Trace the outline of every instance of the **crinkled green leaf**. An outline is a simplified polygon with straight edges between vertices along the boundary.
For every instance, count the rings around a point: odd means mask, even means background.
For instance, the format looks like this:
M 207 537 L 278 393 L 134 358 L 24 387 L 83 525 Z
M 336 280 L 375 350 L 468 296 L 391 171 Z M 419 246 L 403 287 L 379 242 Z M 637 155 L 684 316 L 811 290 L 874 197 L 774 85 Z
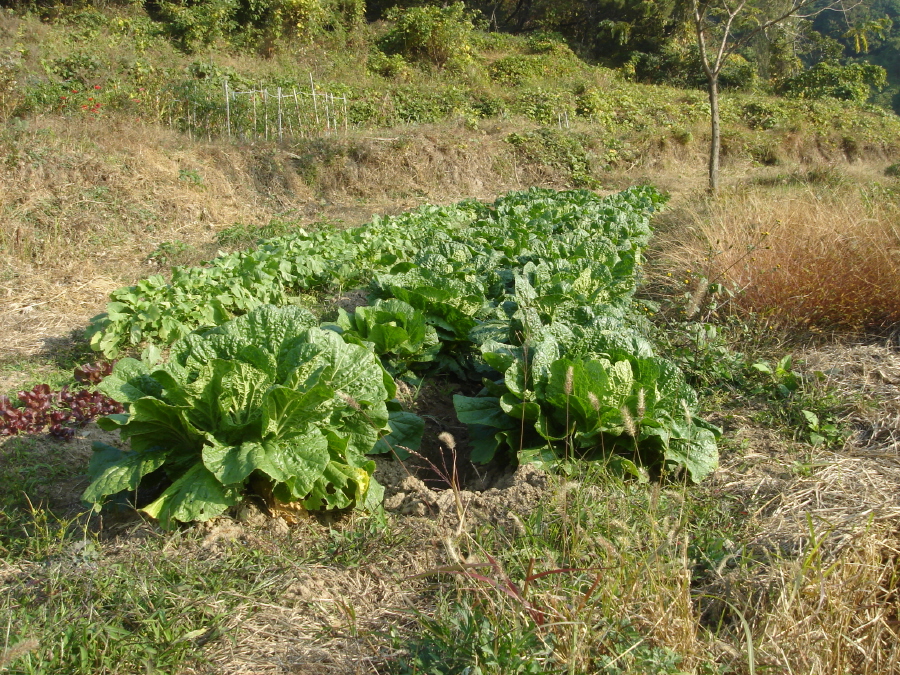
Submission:
M 254 471 L 268 465 L 265 449 L 260 443 L 251 441 L 245 442 L 237 446 L 229 446 L 218 442 L 214 437 L 210 437 L 207 444 L 202 451 L 202 460 L 207 469 L 224 485 L 240 484 Z
M 453 400 L 458 419 L 465 424 L 479 425 L 502 429 L 512 429 L 517 423 L 501 409 L 499 399 L 494 397 L 468 397 L 454 394 Z
M 243 315 L 205 333 L 189 335 L 172 346 L 172 355 L 181 365 L 204 364 L 214 359 L 243 360 L 272 376 L 272 360 L 259 353 L 260 348 L 273 356 L 279 354 L 283 346 L 317 323 L 314 316 L 306 310 L 298 307 L 276 307 L 269 305 L 262 305 Z
M 162 389 L 161 385 L 150 375 L 149 370 L 143 362 L 130 358 L 123 358 L 115 364 L 112 374 L 103 379 L 98 386 L 99 390 L 111 398 L 121 403 L 129 403 L 146 396 L 160 396 Z
M 203 463 L 222 483 L 227 485 L 243 483 L 255 471 L 261 471 L 278 483 L 288 483 L 296 493 L 291 500 L 302 498 L 311 488 L 312 484 L 321 474 L 329 459 L 325 437 L 316 429 L 311 429 L 306 434 L 294 436 L 290 439 L 272 440 L 262 442 L 248 441 L 238 446 L 226 446 L 213 441 L 203 449 Z
M 337 394 L 356 404 L 369 404 L 388 399 L 384 381 L 384 371 L 377 359 L 366 349 L 357 345 L 347 344 L 335 332 L 316 329 L 309 329 L 306 335 L 308 342 L 321 350 L 313 359 L 317 367 L 310 377 L 334 390 Z
M 409 342 L 409 335 L 406 330 L 402 327 L 385 324 L 376 324 L 368 330 L 369 338 L 376 348 L 376 353 L 381 354 L 397 352 L 400 347 Z
M 170 448 L 162 448 L 141 452 L 134 451 L 126 452 L 102 443 L 94 443 L 95 454 L 89 466 L 89 475 L 93 480 L 81 497 L 83 501 L 94 504 L 100 504 L 105 497 L 127 490 L 131 491 L 136 490 L 142 478 L 162 466 L 170 452 Z
M 308 434 L 281 441 L 267 441 L 262 444 L 265 451 L 268 462 L 259 468 L 276 481 L 285 484 L 291 496 L 290 501 L 301 499 L 309 493 L 314 483 L 322 474 L 330 460 L 327 438 L 318 429 L 311 429 Z
M 410 455 L 404 448 L 412 450 L 418 450 L 424 433 L 425 424 L 422 418 L 412 413 L 401 411 L 390 411 L 388 423 L 390 432 L 382 436 L 371 450 L 372 454 L 383 453 L 389 453 L 396 454 L 400 459 L 404 459 Z
M 265 397 L 273 383 L 271 377 L 265 372 L 249 364 L 241 362 L 236 362 L 233 369 L 222 377 L 222 387 L 227 398 L 226 416 L 224 421 L 226 428 L 235 429 L 242 429 L 251 424 L 255 423 L 261 416 L 261 409 Z
M 234 487 L 223 485 L 199 460 L 168 487 L 158 499 L 142 509 L 148 515 L 157 519 L 162 527 L 169 529 L 175 526 L 176 521 L 184 522 L 205 521 L 221 514 L 228 508 L 237 504 L 240 499 L 240 490 Z
M 230 405 L 231 392 L 223 384 L 223 379 L 232 372 L 237 365 L 235 361 L 214 358 L 201 366 L 195 380 L 182 388 L 186 398 L 187 418 L 199 429 L 206 430 L 223 429 Z
M 372 452 L 380 437 L 380 432 L 388 424 L 389 414 L 383 402 L 367 410 L 344 409 L 333 412 L 330 426 L 334 429 L 340 429 L 342 435 L 348 440 L 344 458 L 349 460 L 352 456 L 361 457 Z
M 670 427 L 671 432 L 665 454 L 665 462 L 686 468 L 694 482 L 700 482 L 716 469 L 718 465 L 718 452 L 714 432 L 686 422 L 671 422 Z
M 169 448 L 181 454 L 187 454 L 199 451 L 203 444 L 204 436 L 186 419 L 189 408 L 181 406 L 171 406 L 155 398 L 145 397 L 132 402 L 130 417 L 127 424 L 121 428 L 121 436 L 123 440 L 130 440 L 132 450 L 143 451 L 158 447 Z
M 279 439 L 304 434 L 310 424 L 325 419 L 334 408 L 330 403 L 334 400 L 335 392 L 324 384 L 318 384 L 302 392 L 280 386 L 271 387 L 262 398 L 261 437 L 269 439 Z
M 486 363 L 500 373 L 505 373 L 515 362 L 523 360 L 523 353 L 521 347 L 515 347 L 499 342 L 492 340 L 487 340 L 481 346 L 482 355 Z
M 383 504 L 385 489 L 375 478 L 370 475 L 369 484 L 362 501 L 358 502 L 358 506 L 363 509 L 370 512 L 375 512 Z M 375 472 L 373 467 L 370 472 Z
M 537 420 L 541 410 L 539 404 L 534 401 L 524 402 L 513 394 L 508 393 L 500 398 L 500 406 L 504 413 L 516 420 L 525 421 L 533 423 Z
M 475 463 L 484 464 L 489 462 L 493 459 L 500 447 L 500 441 L 498 438 L 498 431 L 496 427 L 473 424 L 468 426 L 469 440 L 472 447 L 470 455 L 470 460 Z
M 308 496 L 303 502 L 305 507 L 311 511 L 340 509 L 347 508 L 355 503 L 364 504 L 371 481 L 371 475 L 374 470 L 374 463 L 369 467 L 356 467 L 332 460 L 325 469 L 321 477 L 315 482 Z
M 106 431 L 118 431 L 130 420 L 130 415 L 126 413 L 122 413 L 118 414 L 112 414 L 97 419 L 97 426 Z
M 523 449 L 517 452 L 517 459 L 520 464 L 531 464 L 543 470 L 552 470 L 560 464 L 562 458 L 553 448 L 546 445 Z
M 282 345 L 303 333 L 307 329 L 317 325 L 317 320 L 308 310 L 298 307 L 276 307 L 272 305 L 262 305 L 245 315 L 228 322 L 211 332 L 238 337 L 247 345 L 257 346 L 273 354 L 278 354 Z

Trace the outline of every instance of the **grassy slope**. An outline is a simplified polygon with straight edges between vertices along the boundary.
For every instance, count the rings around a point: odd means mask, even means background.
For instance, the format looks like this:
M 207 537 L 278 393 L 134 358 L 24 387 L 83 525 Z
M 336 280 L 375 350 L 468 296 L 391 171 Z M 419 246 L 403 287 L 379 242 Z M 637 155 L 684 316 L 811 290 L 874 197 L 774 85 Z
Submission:
M 138 51 L 144 24 L 79 21 L 67 28 L 4 15 L 0 38 L 25 54 L 16 93 L 39 91 L 47 77 L 42 65 L 89 50 L 99 63 L 93 74 L 101 92 L 158 88 L 196 60 L 264 83 L 313 73 L 321 81 L 358 88 L 364 98 L 397 93 L 463 91 L 463 102 L 490 95 L 502 101 L 505 114 L 477 118 L 468 105 L 432 104 L 429 124 L 353 131 L 346 136 L 244 145 L 192 140 L 166 127 L 144 107 L 93 115 L 39 107 L 6 123 L 2 131 L 0 291 L 8 299 L 0 316 L 0 392 L 47 379 L 63 385 L 73 364 L 85 360 L 84 346 L 65 335 L 101 309 L 108 290 L 173 264 L 197 262 L 223 247 L 249 243 L 259 225 L 274 231 L 323 219 L 356 223 L 426 201 L 445 202 L 537 184 L 564 188 L 591 179 L 610 189 L 649 179 L 676 197 L 665 219 L 653 289 L 669 309 L 671 347 L 706 390 L 709 411 L 728 429 L 721 472 L 706 485 L 691 490 L 624 485 L 590 471 L 559 481 L 511 529 L 476 522 L 462 535 L 401 514 L 293 524 L 245 513 L 243 520 L 161 536 L 149 523 L 77 516 L 82 471 L 96 430 L 69 446 L 34 438 L 6 441 L 0 453 L 0 616 L 12 617 L 0 649 L 0 663 L 15 672 L 73 673 L 188 672 L 423 672 L 437 661 L 461 669 L 477 660 L 487 672 L 748 672 L 749 664 L 799 672 L 896 672 L 896 537 L 889 526 L 897 495 L 896 451 L 882 429 L 894 413 L 900 371 L 892 350 L 841 353 L 837 346 L 809 353 L 802 370 L 826 373 L 824 382 L 810 376 L 801 395 L 785 403 L 772 382 L 745 367 L 751 361 L 776 358 L 796 346 L 797 333 L 773 332 L 766 318 L 718 326 L 720 339 L 697 340 L 679 315 L 705 253 L 686 233 L 704 226 L 734 234 L 781 220 L 816 228 L 825 205 L 885 230 L 884 249 L 896 249 L 897 185 L 880 171 L 896 159 L 897 119 L 825 104 L 809 108 L 749 93 L 727 96 L 725 194 L 714 203 L 702 196 L 705 127 L 700 93 L 633 85 L 606 71 L 573 67 L 562 77 L 508 86 L 490 80 L 483 70 L 459 75 L 410 71 L 391 81 L 363 71 L 357 53 L 302 46 L 266 61 L 214 52 L 185 58 L 150 36 Z M 853 421 L 848 447 L 810 448 L 802 408 Z M 543 127 L 527 116 L 525 92 L 552 89 L 572 110 L 570 129 Z M 446 563 L 483 561 L 497 560 L 486 581 L 445 574 L 440 585 L 410 576 Z M 524 598 L 497 588 L 507 577 L 521 587 L 532 569 L 588 568 L 535 579 Z M 485 63 L 527 48 L 509 39 L 483 48 Z M 581 87 L 606 93 L 587 116 L 575 114 Z M 529 608 L 548 613 L 550 626 L 538 629 Z M 706 303 L 694 319 L 723 322 Z M 757 649 L 752 658 L 743 621 Z

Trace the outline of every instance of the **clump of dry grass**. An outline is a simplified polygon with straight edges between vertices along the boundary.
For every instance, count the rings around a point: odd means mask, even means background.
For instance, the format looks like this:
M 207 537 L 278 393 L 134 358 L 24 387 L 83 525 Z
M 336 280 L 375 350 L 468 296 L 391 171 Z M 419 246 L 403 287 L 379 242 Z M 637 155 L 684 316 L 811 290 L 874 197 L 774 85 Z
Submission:
M 763 471 L 743 468 L 743 458 L 727 463 L 721 478 L 723 489 L 734 494 L 747 494 L 746 504 L 757 523 L 757 534 L 747 539 L 743 564 L 729 570 L 721 565 L 711 583 L 702 590 L 705 623 L 720 626 L 734 621 L 737 611 L 748 622 L 754 636 L 755 664 L 782 672 L 827 673 L 845 672 L 888 675 L 900 672 L 900 594 L 900 542 L 895 524 L 900 511 L 896 488 L 900 482 L 900 464 L 895 460 L 859 458 L 841 453 L 818 453 L 808 465 L 822 467 L 810 475 L 777 480 L 777 487 Z M 765 470 L 772 460 L 759 465 Z
M 758 656 L 761 664 L 821 675 L 844 672 L 890 675 L 900 672 L 900 625 L 897 612 L 900 607 L 897 585 L 900 568 L 898 542 L 885 527 L 873 526 L 847 542 L 832 560 L 826 559 L 817 542 L 812 542 L 806 555 L 789 563 L 783 563 L 770 572 L 769 578 L 777 590 L 767 613 L 759 618 Z
M 774 191 L 772 187 L 759 185 L 736 189 L 715 198 L 707 198 L 678 210 L 670 220 L 674 222 L 659 246 L 665 260 L 664 267 L 683 284 L 687 269 L 707 282 L 721 284 L 731 296 L 732 305 L 743 310 L 765 315 L 784 326 L 858 330 L 885 327 L 900 320 L 900 199 L 896 193 L 881 188 L 861 187 L 848 180 L 820 184 L 798 181 Z
M 737 436 L 748 442 L 740 453 L 727 454 L 710 487 L 739 501 L 747 512 L 747 534 L 741 538 L 744 561 L 741 565 L 717 568 L 709 584 L 700 589 L 705 596 L 704 618 L 708 625 L 728 616 L 737 607 L 753 628 L 756 665 L 776 672 L 889 674 L 900 673 L 900 530 L 896 527 L 900 512 L 900 449 L 894 435 L 900 388 L 900 357 L 893 348 L 873 345 L 831 345 L 804 352 L 800 361 L 806 371 L 826 371 L 831 386 L 839 388 L 847 398 L 861 397 L 858 408 L 847 417 L 855 431 L 838 450 L 817 449 L 802 455 L 770 433 L 745 428 Z

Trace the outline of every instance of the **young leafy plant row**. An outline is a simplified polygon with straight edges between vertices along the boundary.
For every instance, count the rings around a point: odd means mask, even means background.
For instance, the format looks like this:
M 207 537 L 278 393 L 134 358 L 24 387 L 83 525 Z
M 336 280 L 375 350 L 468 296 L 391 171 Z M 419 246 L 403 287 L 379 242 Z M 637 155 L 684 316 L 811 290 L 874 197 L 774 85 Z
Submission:
M 560 192 L 536 189 L 505 195 L 490 206 L 470 201 L 446 208 L 429 207 L 347 232 L 305 233 L 270 241 L 251 252 L 219 257 L 207 267 L 176 271 L 170 284 L 158 278 L 116 293 L 107 313 L 95 319 L 91 330 L 96 348 L 115 351 L 133 342 L 173 343 L 168 361 L 158 366 L 123 358 L 100 389 L 128 406 L 130 413 L 103 420 L 103 428 L 118 428 L 131 443 L 130 451 L 97 445 L 85 499 L 95 505 L 151 482 L 163 491 L 144 511 L 166 523 L 210 518 L 234 504 L 247 489 L 315 509 L 374 506 L 382 495 L 365 455 L 418 446 L 424 424 L 394 401 L 394 377 L 415 381 L 432 374 L 446 374 L 483 387 L 475 396 L 455 396 L 458 418 L 469 426 L 473 461 L 539 462 L 548 466 L 575 459 L 604 461 L 637 478 L 682 471 L 699 481 L 717 465 L 716 429 L 695 417 L 696 397 L 675 365 L 654 355 L 633 297 L 639 280 L 642 252 L 651 238 L 650 215 L 666 201 L 654 188 L 639 187 L 603 199 L 586 191 Z M 291 306 L 291 295 L 303 290 L 367 284 L 374 303 L 351 312 L 340 311 L 335 323 L 319 324 L 311 313 Z M 176 298 L 197 308 L 189 315 L 177 309 Z
M 377 219 L 368 225 L 350 230 L 297 231 L 290 235 L 265 241 L 254 249 L 219 256 L 204 266 L 174 269 L 170 281 L 158 274 L 113 292 L 105 312 L 91 319 L 87 332 L 92 348 L 114 359 L 121 351 L 143 343 L 169 344 L 197 329 L 217 326 L 262 304 L 283 305 L 300 292 L 365 286 L 374 270 L 390 269 L 397 261 L 415 255 L 420 249 L 419 239 L 434 228 L 459 229 L 471 222 L 480 205 L 473 201 L 451 207 L 425 206 L 411 213 Z

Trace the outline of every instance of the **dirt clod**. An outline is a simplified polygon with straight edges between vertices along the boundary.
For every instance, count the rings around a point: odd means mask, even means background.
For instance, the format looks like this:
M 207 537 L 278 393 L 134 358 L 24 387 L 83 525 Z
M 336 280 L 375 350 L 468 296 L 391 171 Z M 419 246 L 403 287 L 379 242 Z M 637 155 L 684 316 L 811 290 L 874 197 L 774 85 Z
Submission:
M 402 467 L 383 467 L 381 462 L 376 477 L 387 482 L 386 489 L 385 509 L 398 514 L 434 519 L 440 526 L 460 530 L 468 530 L 480 524 L 489 523 L 505 529 L 520 530 L 522 521 L 546 495 L 549 488 L 549 478 L 546 473 L 530 465 L 524 465 L 513 471 L 501 476 L 492 487 L 483 491 L 474 491 L 456 488 L 437 490 L 428 487 L 423 480 L 411 474 L 399 478 Z

